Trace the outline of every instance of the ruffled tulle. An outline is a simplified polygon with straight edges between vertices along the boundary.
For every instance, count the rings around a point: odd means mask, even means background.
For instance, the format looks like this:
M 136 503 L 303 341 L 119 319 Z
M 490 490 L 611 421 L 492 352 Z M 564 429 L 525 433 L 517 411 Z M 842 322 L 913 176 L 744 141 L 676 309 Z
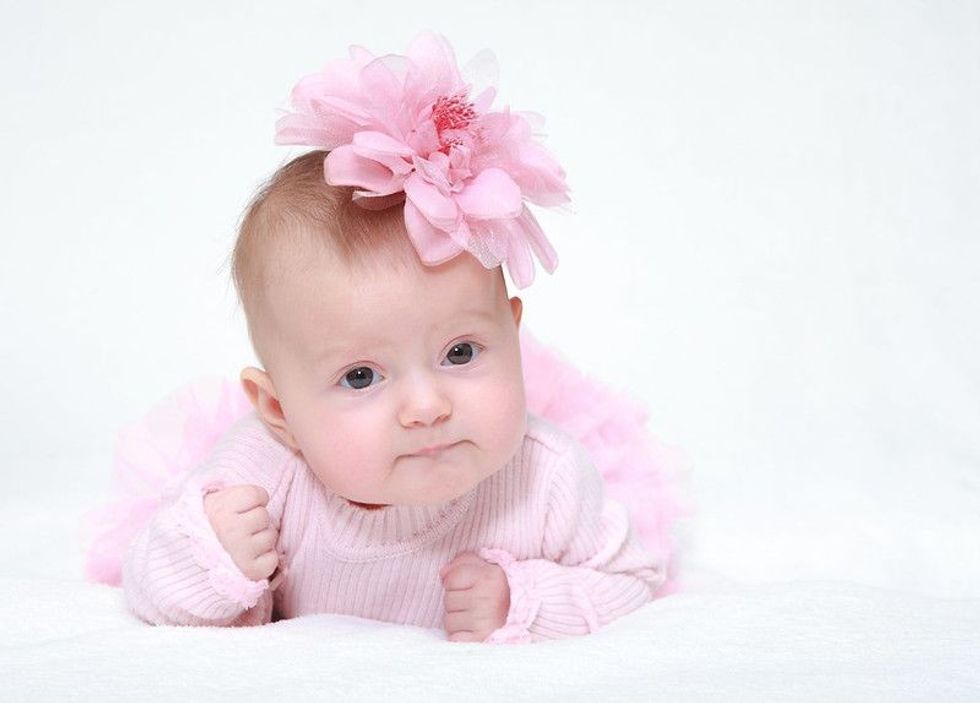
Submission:
M 239 384 L 226 379 L 209 377 L 197 380 L 178 390 L 151 409 L 144 417 L 120 430 L 117 435 L 113 459 L 113 480 L 116 497 L 83 516 L 81 529 L 86 551 L 85 575 L 88 580 L 116 586 L 120 585 L 122 564 L 129 543 L 154 514 L 161 503 L 177 491 L 193 469 L 205 460 L 211 448 L 233 423 L 251 410 L 251 405 Z
M 587 376 L 562 357 L 560 353 L 537 342 L 527 332 L 521 330 L 521 347 L 528 409 L 551 422 L 578 440 L 588 452 L 604 480 L 607 494 L 627 508 L 634 533 L 641 545 L 668 563 L 667 578 L 657 595 L 666 595 L 678 590 L 673 527 L 680 518 L 691 514 L 692 509 L 682 485 L 686 461 L 678 450 L 660 442 L 646 430 L 648 412 L 638 401 Z
M 687 511 L 676 483 L 679 460 L 645 431 L 646 411 L 639 403 L 589 378 L 555 352 L 536 342 L 528 332 L 521 330 L 521 345 L 528 409 L 575 437 L 587 450 L 605 480 L 608 495 L 627 506 L 636 537 L 643 546 L 672 565 L 674 543 L 671 527 Z M 121 568 L 129 543 L 151 518 L 161 503 L 181 488 L 191 471 L 205 460 L 210 449 L 231 425 L 253 409 L 239 383 L 225 378 L 205 378 L 187 384 L 152 409 L 145 417 L 121 430 L 117 436 L 113 470 L 116 497 L 83 516 L 82 535 L 86 554 L 85 575 L 88 580 L 116 586 L 121 584 Z M 676 590 L 673 565 L 660 595 Z

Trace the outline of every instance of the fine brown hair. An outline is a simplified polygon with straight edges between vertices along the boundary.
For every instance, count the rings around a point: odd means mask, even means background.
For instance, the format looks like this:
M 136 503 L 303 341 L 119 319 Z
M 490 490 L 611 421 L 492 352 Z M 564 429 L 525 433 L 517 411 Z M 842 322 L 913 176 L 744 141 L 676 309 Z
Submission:
M 417 255 L 405 230 L 402 205 L 395 204 L 379 211 L 365 208 L 353 201 L 354 188 L 329 185 L 324 178 L 324 161 L 327 151 L 315 150 L 296 157 L 279 168 L 256 192 L 243 213 L 231 257 L 231 276 L 246 318 L 253 347 L 262 359 L 255 338 L 255 319 L 262 314 L 262 300 L 266 291 L 287 276 L 297 275 L 322 260 L 316 253 L 326 247 L 348 265 L 368 267 L 382 263 L 387 265 L 417 261 Z

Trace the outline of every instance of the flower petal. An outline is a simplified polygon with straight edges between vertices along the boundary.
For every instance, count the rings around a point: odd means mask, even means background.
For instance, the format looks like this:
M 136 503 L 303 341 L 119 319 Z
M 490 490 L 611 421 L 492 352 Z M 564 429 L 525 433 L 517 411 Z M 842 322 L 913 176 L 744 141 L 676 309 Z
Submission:
M 325 158 L 324 169 L 325 179 L 328 184 L 338 186 L 354 186 L 380 194 L 388 194 L 400 190 L 403 177 L 394 175 L 391 170 L 376 161 L 358 155 L 352 146 L 344 145 L 330 151 Z
M 405 55 L 412 61 L 405 82 L 407 94 L 423 97 L 425 102 L 434 102 L 435 98 L 442 95 L 450 95 L 463 85 L 453 50 L 445 38 L 433 32 L 423 32 L 413 40 Z
M 488 49 L 483 49 L 467 62 L 460 72 L 461 78 L 469 87 L 469 95 L 479 95 L 473 102 L 477 112 L 482 114 L 487 111 L 495 95 L 494 86 L 498 84 L 499 70 L 497 60 L 492 51 Z
M 412 159 L 414 152 L 409 146 L 385 133 L 374 131 L 364 131 L 356 133 L 353 137 L 352 145 L 354 150 L 358 155 L 381 163 L 397 175 L 406 176 L 413 168 Z
M 450 237 L 446 232 L 434 227 L 410 200 L 405 200 L 404 217 L 406 230 L 416 249 L 422 262 L 428 265 L 436 265 L 444 262 L 454 257 L 464 249 Z
M 535 273 L 533 264 L 527 242 L 522 238 L 515 236 L 510 241 L 510 248 L 506 263 L 508 272 L 517 287 L 522 289 L 527 287 L 533 282 Z
M 400 189 L 392 193 L 382 194 L 367 191 L 355 190 L 352 195 L 352 201 L 361 207 L 367 210 L 384 210 L 394 206 L 402 204 L 405 200 L 405 193 Z
M 509 247 L 509 240 L 510 236 L 505 226 L 506 220 L 483 220 L 470 223 L 472 237 L 467 248 L 486 268 L 491 268 L 500 264 L 506 260 Z
M 489 168 L 482 171 L 474 178 L 455 196 L 455 201 L 467 217 L 478 219 L 495 219 L 516 217 L 521 211 L 523 206 L 520 188 L 506 172 L 497 168 Z
M 417 154 L 424 158 L 428 158 L 440 148 L 440 144 L 437 130 L 434 124 L 428 118 L 414 119 L 416 125 L 412 132 L 407 135 L 406 140 L 408 144 L 412 147 Z
M 526 141 L 519 146 L 518 155 L 520 163 L 518 180 L 526 197 L 535 204 L 545 206 L 559 205 L 569 201 L 564 172 L 552 155 L 543 147 L 531 141 Z
M 523 239 L 527 241 L 533 251 L 548 273 L 553 273 L 558 266 L 558 255 L 544 234 L 536 219 L 527 207 L 525 206 L 520 216 L 511 221 L 512 227 L 521 232 Z
M 365 151 L 380 153 L 386 153 L 410 159 L 414 152 L 409 146 L 385 133 L 374 131 L 361 131 L 353 136 L 353 145 L 359 148 L 358 153 L 365 155 Z
M 414 204 L 430 223 L 447 232 L 454 230 L 457 226 L 458 214 L 458 209 L 455 201 L 441 192 L 439 188 L 428 182 L 417 171 L 405 178 L 404 187 L 407 197 Z
M 452 239 L 459 245 L 467 249 L 471 244 L 473 240 L 470 228 L 465 218 L 460 217 L 455 228 L 451 229 L 449 233 Z
M 276 123 L 275 144 L 284 144 L 318 146 L 328 150 L 349 142 L 352 135 L 359 127 L 356 123 L 346 118 L 334 115 L 323 116 L 319 118 L 306 114 L 292 113 L 282 116 Z

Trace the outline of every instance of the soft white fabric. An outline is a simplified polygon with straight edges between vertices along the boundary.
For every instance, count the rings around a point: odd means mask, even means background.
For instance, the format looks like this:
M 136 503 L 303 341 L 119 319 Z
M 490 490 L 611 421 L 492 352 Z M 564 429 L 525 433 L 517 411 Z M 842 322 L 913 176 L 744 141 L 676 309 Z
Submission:
M 90 490 L 43 498 L 40 485 L 32 497 L 3 502 L 10 538 L 0 546 L 0 562 L 19 565 L 0 574 L 0 667 L 4 700 L 195 700 L 336 700 L 348 696 L 361 700 L 450 700 L 739 700 L 826 701 L 913 700 L 972 701 L 980 695 L 980 597 L 949 598 L 840 580 L 801 579 L 746 583 L 699 565 L 697 543 L 710 537 L 715 520 L 703 520 L 689 536 L 688 592 L 659 600 L 589 636 L 529 645 L 506 646 L 447 642 L 441 632 L 335 615 L 308 616 L 256 628 L 181 628 L 145 626 L 127 613 L 119 589 L 84 583 L 74 535 L 76 517 L 98 494 Z M 763 533 L 765 499 L 730 528 L 732 542 Z M 802 549 L 817 555 L 823 537 L 815 530 Z M 761 541 L 745 552 L 764 556 L 766 547 Z M 964 548 L 972 537 L 964 533 L 960 542 Z M 909 559 L 910 572 L 922 566 Z
M 445 699 L 511 701 L 570 700 L 786 700 L 790 701 L 905 700 L 974 701 L 980 692 L 980 600 L 941 599 L 838 582 L 798 582 L 674 596 L 653 603 L 590 636 L 528 645 L 506 646 L 446 642 L 438 631 L 333 615 L 306 616 L 257 628 L 183 628 L 142 626 L 124 612 L 118 590 L 64 580 L 2 578 L 3 688 L 6 700 L 231 700 L 240 695 L 249 701 L 282 696 L 287 700 L 392 700 L 429 701 Z

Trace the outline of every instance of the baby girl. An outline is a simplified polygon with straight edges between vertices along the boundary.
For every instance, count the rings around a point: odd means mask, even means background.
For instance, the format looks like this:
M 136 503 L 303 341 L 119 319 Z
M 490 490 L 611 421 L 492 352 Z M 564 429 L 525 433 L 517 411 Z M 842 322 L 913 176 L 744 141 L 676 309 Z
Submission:
M 525 642 L 587 634 L 649 602 L 665 579 L 666 565 L 638 545 L 624 506 L 606 497 L 601 476 L 580 444 L 526 408 L 518 333 L 523 302 L 508 295 L 502 265 L 521 288 L 531 281 L 530 249 L 553 271 L 557 259 L 524 203 L 557 204 L 567 199 L 563 173 L 547 152 L 532 140 L 525 116 L 489 110 L 493 89 L 472 96 L 444 39 L 427 33 L 414 42 L 405 56 L 376 58 L 361 48 L 299 84 L 292 95 L 295 112 L 280 119 L 278 141 L 320 146 L 281 167 L 252 201 L 241 224 L 233 256 L 233 274 L 259 365 L 242 370 L 241 381 L 254 409 L 223 436 L 206 460 L 168 498 L 131 545 L 122 571 L 129 608 L 148 623 L 249 626 L 311 613 L 337 613 L 444 630 L 451 641 Z

